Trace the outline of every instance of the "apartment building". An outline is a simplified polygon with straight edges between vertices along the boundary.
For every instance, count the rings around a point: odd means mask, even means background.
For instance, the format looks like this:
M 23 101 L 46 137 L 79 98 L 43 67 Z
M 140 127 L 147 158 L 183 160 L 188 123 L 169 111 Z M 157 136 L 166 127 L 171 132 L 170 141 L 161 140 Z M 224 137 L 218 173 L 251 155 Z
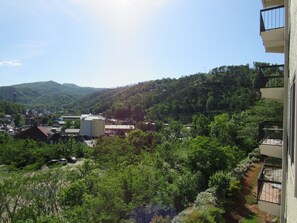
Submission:
M 265 51 L 269 53 L 280 53 L 284 54 L 284 65 L 267 66 L 260 69 L 264 77 L 261 92 L 263 98 L 267 98 L 282 101 L 284 105 L 284 113 L 282 122 L 264 122 L 259 124 L 260 152 L 268 157 L 265 162 L 258 178 L 258 200 L 259 208 L 265 212 L 280 217 L 281 222 L 286 223 L 293 223 L 297 222 L 297 170 L 296 131 L 296 87 L 297 65 L 297 0 L 262 0 L 263 8 L 260 12 L 260 33 L 262 38 Z M 271 75 L 265 76 L 266 73 Z M 269 72 L 264 72 L 268 69 Z
M 105 118 L 101 116 L 97 115 L 87 114 L 82 114 L 80 118 L 80 134 L 84 136 L 93 137 L 95 137 L 96 138 L 101 136 L 104 135 L 105 127 Z

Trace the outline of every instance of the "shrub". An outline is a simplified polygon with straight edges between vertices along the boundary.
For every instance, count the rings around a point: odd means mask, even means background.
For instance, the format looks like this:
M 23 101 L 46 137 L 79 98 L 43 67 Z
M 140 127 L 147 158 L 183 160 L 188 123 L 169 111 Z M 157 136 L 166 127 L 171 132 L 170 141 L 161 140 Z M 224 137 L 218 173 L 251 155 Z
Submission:
M 234 178 L 232 178 L 230 182 L 228 192 L 228 196 L 231 197 L 235 198 L 239 196 L 240 194 L 241 187 L 240 182 L 240 181 Z
M 62 190 L 59 194 L 59 200 L 62 205 L 67 205 L 65 206 L 73 207 L 78 205 L 82 205 L 83 201 L 83 196 L 86 189 L 85 181 L 83 180 L 78 180 L 74 182 L 67 187 Z
M 260 153 L 260 149 L 258 148 L 255 149 L 251 152 L 248 154 L 248 158 L 251 159 L 254 157 L 259 159 L 261 155 Z
M 223 171 L 219 171 L 210 177 L 209 181 L 208 186 L 211 187 L 215 188 L 216 194 L 218 197 L 218 199 L 222 198 L 226 198 L 228 191 L 231 179 L 231 174 L 227 173 Z
M 224 221 L 222 214 L 225 212 L 221 209 L 216 207 L 210 206 L 208 207 L 203 209 L 199 209 L 195 208 L 191 213 L 185 216 L 181 219 L 181 222 L 190 223 L 223 223 Z
M 212 188 L 198 194 L 195 203 L 194 207 L 200 208 L 204 206 L 216 206 L 218 201 L 216 196 L 215 195 L 215 190 Z
M 171 217 L 167 216 L 168 217 L 158 216 L 157 215 L 153 217 L 151 221 L 151 223 L 167 223 L 171 222 L 170 218 Z

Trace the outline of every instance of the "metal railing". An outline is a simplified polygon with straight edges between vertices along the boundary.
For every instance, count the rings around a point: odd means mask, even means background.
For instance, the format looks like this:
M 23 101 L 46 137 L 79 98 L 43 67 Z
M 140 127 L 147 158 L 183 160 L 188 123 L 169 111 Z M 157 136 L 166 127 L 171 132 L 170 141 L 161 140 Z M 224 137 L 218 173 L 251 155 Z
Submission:
M 258 178 L 258 183 L 257 200 L 276 204 L 280 205 L 281 203 L 282 173 L 282 169 L 277 164 L 276 166 L 266 163 L 265 163 L 262 168 Z
M 276 29 L 283 28 L 285 27 L 285 10 L 284 6 L 276 6 L 278 7 L 273 7 L 265 9 L 262 9 L 260 12 L 260 32 L 263 32 Z
M 263 66 L 259 67 L 259 87 L 262 88 L 271 88 L 284 87 L 284 65 L 272 65 L 268 66 Z
M 282 123 L 280 122 L 265 121 L 260 123 L 259 124 L 259 140 L 260 144 L 265 145 L 277 145 L 282 146 L 283 140 L 283 134 Z

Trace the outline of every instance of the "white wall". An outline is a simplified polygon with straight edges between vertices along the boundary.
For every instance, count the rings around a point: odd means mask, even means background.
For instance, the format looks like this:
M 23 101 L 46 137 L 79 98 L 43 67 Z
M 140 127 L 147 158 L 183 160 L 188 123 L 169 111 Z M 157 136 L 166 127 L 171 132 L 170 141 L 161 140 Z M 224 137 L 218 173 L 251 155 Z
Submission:
M 289 55 L 289 69 L 290 81 L 288 89 L 290 93 L 290 87 L 294 78 L 297 74 L 297 0 L 290 0 L 289 17 L 290 22 L 289 23 L 290 40 L 289 42 L 290 46 Z M 291 164 L 290 159 L 288 159 L 287 183 L 286 194 L 286 210 L 287 208 L 286 215 L 287 223 L 297 223 L 297 199 L 295 196 L 294 192 L 297 186 L 296 181 L 297 174 L 294 164 L 292 167 Z M 297 165 L 297 161 L 296 157 L 297 153 L 296 146 L 296 130 L 295 132 L 295 165 Z M 288 142 L 290 142 L 290 137 L 293 136 L 289 136 Z M 296 119 L 296 113 L 295 115 L 295 121 Z M 287 123 L 290 123 L 289 119 Z M 288 114 L 288 119 L 290 116 Z M 296 120 L 295 125 L 296 127 Z M 290 98 L 289 101 L 290 103 Z M 297 79 L 296 80 L 297 83 Z
M 290 81 L 291 83 L 293 79 L 297 72 L 297 4 L 296 0 L 290 0 L 290 4 L 291 6 L 289 10 L 290 18 L 289 30 L 290 32 L 290 42 L 289 63 Z
M 90 120 L 81 119 L 80 134 L 83 135 L 92 136 L 92 129 L 93 129 L 92 125 L 92 121 Z
M 103 135 L 104 135 L 105 127 L 105 119 L 102 117 L 97 116 L 93 115 L 89 114 L 91 115 L 82 115 L 81 117 L 80 130 L 80 134 L 82 135 L 86 135 L 90 137 L 99 137 Z
M 104 135 L 105 127 L 105 120 L 99 119 L 94 119 L 93 122 L 93 131 L 92 133 L 94 137 L 99 137 L 103 135 Z
M 287 223 L 296 223 L 297 219 L 297 200 L 295 196 L 294 198 L 294 179 L 292 176 L 292 170 L 290 165 L 289 164 L 288 173 L 288 179 L 287 184 L 286 197 L 287 201 L 286 202 L 287 213 L 286 219 L 287 217 Z

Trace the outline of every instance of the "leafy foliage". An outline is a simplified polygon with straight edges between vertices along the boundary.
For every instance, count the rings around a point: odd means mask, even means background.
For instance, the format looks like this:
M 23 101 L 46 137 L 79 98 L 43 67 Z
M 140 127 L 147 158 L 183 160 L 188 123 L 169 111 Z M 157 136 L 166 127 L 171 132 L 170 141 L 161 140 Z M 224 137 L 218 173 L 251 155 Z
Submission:
M 198 74 L 178 79 L 166 79 L 141 83 L 134 86 L 104 90 L 88 96 L 79 105 L 72 104 L 72 109 L 85 111 L 102 112 L 111 117 L 133 119 L 138 122 L 147 119 L 156 120 L 157 132 L 134 130 L 126 137 L 100 137 L 95 147 L 88 148 L 71 140 L 67 142 L 50 145 L 28 140 L 16 140 L 5 134 L 0 133 L 0 221 L 7 222 L 167 222 L 179 212 L 194 204 L 189 214 L 181 215 L 181 222 L 224 222 L 222 217 L 225 200 L 236 198 L 240 188 L 239 179 L 253 161 L 257 161 L 259 157 L 256 152 L 250 153 L 244 162 L 239 163 L 258 143 L 258 122 L 266 120 L 280 121 L 282 117 L 282 107 L 280 103 L 264 100 L 257 101 L 259 94 L 255 81 L 257 78 L 256 69 L 248 66 L 226 66 L 214 69 L 208 74 Z M 83 154 L 85 158 L 83 162 L 61 168 L 56 167 L 40 171 L 31 171 L 37 169 L 49 159 L 71 155 Z
M 85 147 L 83 144 L 75 142 L 74 140 L 70 140 L 65 143 L 61 142 L 57 144 L 52 145 L 27 139 L 28 140 L 15 140 L 11 137 L 5 133 L 0 133 L 0 164 L 10 165 L 17 168 L 38 169 L 48 161 L 53 158 L 66 157 L 70 155 L 74 155 L 80 157 L 83 153 Z
M 4 114 L 15 115 L 16 115 L 23 112 L 24 109 L 22 105 L 17 104 L 5 101 L 1 101 L 0 99 L 0 113 Z
M 140 121 L 144 119 L 168 121 L 171 119 L 180 120 L 184 122 L 190 121 L 193 115 L 199 113 L 209 114 L 225 112 L 234 112 L 246 109 L 253 105 L 260 95 L 259 90 L 255 84 L 258 75 L 257 68 L 252 68 L 247 65 L 239 66 L 224 66 L 212 69 L 208 74 L 200 73 L 176 79 L 165 79 L 140 83 L 135 85 L 101 91 L 88 96 L 77 103 L 72 104 L 72 107 L 85 112 L 101 113 L 104 112 L 108 117 L 121 118 L 119 119 L 131 118 L 136 121 Z

